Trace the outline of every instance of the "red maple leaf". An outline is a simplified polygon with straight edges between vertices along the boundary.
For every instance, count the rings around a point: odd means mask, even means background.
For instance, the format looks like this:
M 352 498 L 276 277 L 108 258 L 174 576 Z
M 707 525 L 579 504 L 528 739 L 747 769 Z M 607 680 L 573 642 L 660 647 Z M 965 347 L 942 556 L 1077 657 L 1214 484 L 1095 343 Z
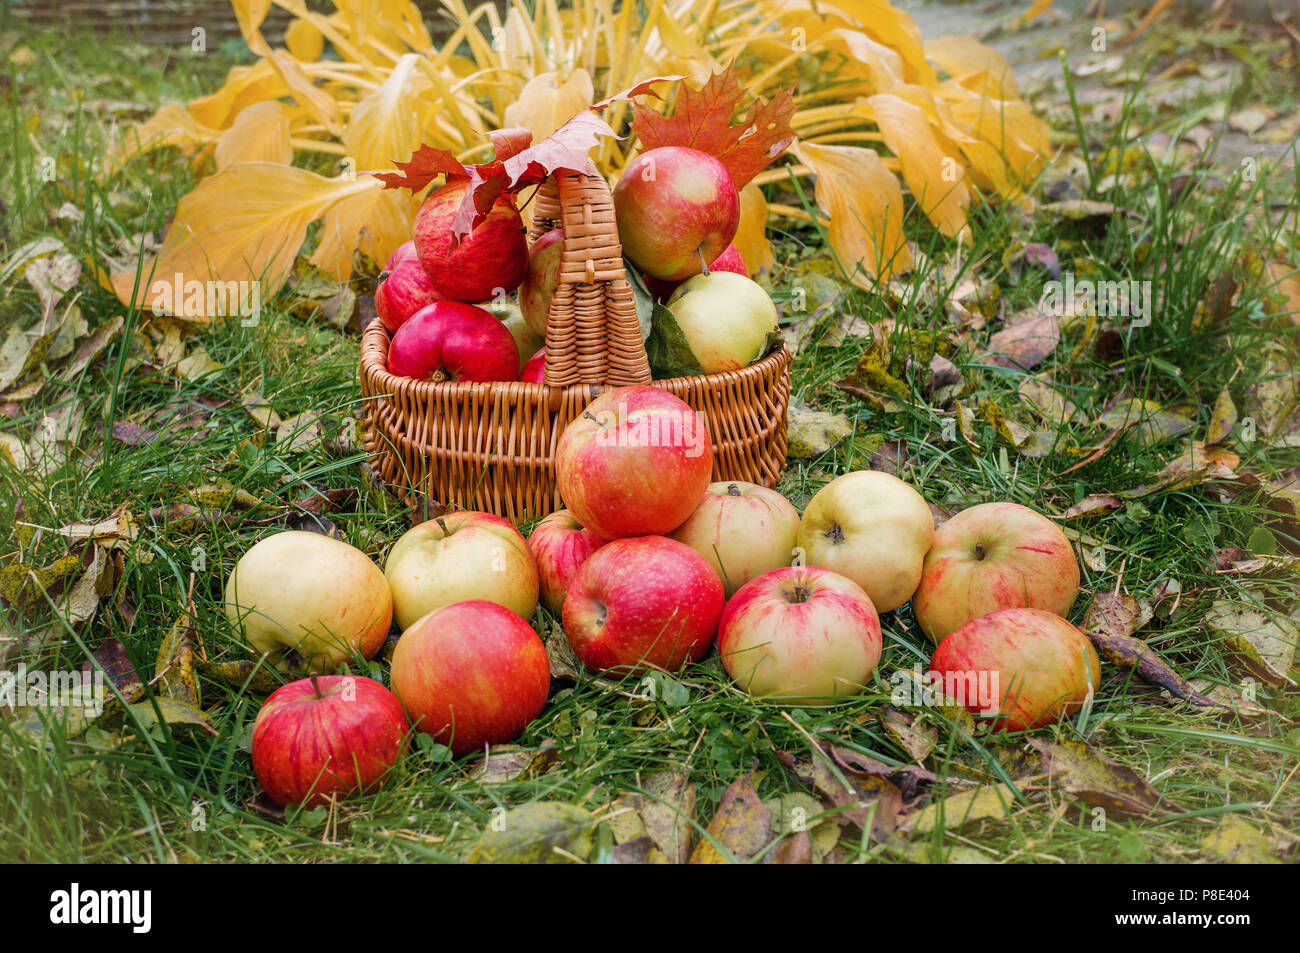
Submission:
M 447 150 L 422 145 L 407 162 L 394 162 L 401 172 L 374 174 L 389 188 L 408 188 L 418 193 L 441 174 L 448 179 L 468 178 L 469 187 L 451 225 L 455 236 L 466 235 L 484 219 L 503 192 L 515 193 L 529 185 L 539 183 L 560 170 L 586 171 L 590 165 L 588 154 L 604 135 L 621 138 L 595 111 L 616 102 L 647 94 L 660 98 L 650 89 L 655 82 L 679 80 L 676 75 L 649 79 L 597 103 L 574 116 L 543 141 L 532 144 L 532 133 L 525 128 L 516 127 L 489 133 L 489 138 L 496 152 L 490 162 L 465 166 Z
M 682 87 L 673 116 L 666 117 L 645 106 L 635 105 L 632 129 L 646 150 L 666 146 L 687 147 L 710 153 L 726 166 L 738 191 L 789 146 L 796 136 L 789 123 L 795 111 L 792 90 L 782 91 L 768 101 L 756 98 L 744 119 L 735 126 L 731 121 L 747 92 L 729 67 L 720 73 L 713 75 L 700 90 Z

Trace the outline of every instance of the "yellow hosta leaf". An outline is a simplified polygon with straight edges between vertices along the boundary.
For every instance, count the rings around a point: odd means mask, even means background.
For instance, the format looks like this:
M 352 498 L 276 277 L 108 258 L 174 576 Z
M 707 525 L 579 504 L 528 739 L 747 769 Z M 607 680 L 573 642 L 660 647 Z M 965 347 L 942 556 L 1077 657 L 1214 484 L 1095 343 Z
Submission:
M 768 218 L 768 205 L 760 187 L 751 182 L 740 190 L 740 220 L 733 243 L 740 254 L 750 275 L 754 275 L 763 270 L 771 270 L 775 262 L 773 251 L 766 235 L 766 226 Z
M 937 38 L 924 44 L 926 58 L 961 84 L 977 92 L 999 99 L 1018 99 L 1019 95 L 1010 66 L 1001 54 L 970 36 L 949 35 Z
M 305 19 L 296 19 L 286 28 L 284 37 L 285 45 L 291 54 L 301 62 L 312 63 L 319 60 L 324 50 L 324 36 L 314 24 Z
M 228 130 L 222 133 L 215 150 L 216 165 L 219 171 L 241 162 L 259 161 L 287 165 L 292 162 L 293 150 L 290 141 L 290 125 L 288 116 L 281 102 L 273 100 L 245 107 Z
M 411 237 L 416 203 L 407 191 L 380 188 L 377 180 L 365 179 L 376 186 L 342 199 L 326 212 L 321 227 L 318 245 L 310 260 L 311 264 L 336 280 L 343 281 L 351 275 L 354 255 L 358 249 L 373 261 L 382 264 L 395 249 Z
M 353 194 L 376 187 L 374 181 L 333 180 L 293 167 L 261 162 L 246 162 L 206 178 L 178 204 L 175 218 L 157 255 L 144 263 L 140 277 L 143 308 L 165 310 L 193 321 L 206 321 L 218 316 L 209 302 L 213 295 L 226 296 L 235 291 L 246 301 L 255 294 L 260 303 L 268 302 L 288 278 L 310 222 L 321 216 L 331 205 Z M 136 275 L 132 270 L 113 274 L 112 281 L 119 299 L 129 304 Z
M 830 217 L 828 231 L 832 248 L 854 284 L 864 288 L 872 285 L 868 278 L 883 278 L 912 267 L 913 259 L 902 232 L 903 200 L 899 182 L 873 149 L 797 142 L 791 147 L 795 155 L 817 175 L 815 198 L 819 208 Z
M 267 58 L 273 69 L 286 85 L 290 94 L 303 109 L 332 135 L 337 136 L 342 135 L 343 125 L 339 104 L 328 91 L 315 85 L 299 63 L 286 53 L 274 50 Z
M 1051 154 L 1048 125 L 1040 118 L 1035 116 L 1028 105 L 1018 100 L 995 102 L 952 81 L 934 86 L 933 95 L 949 104 L 949 113 L 953 121 L 971 134 L 993 146 L 1011 167 L 1023 183 L 1033 179 Z
M 277 99 L 289 95 L 289 89 L 267 60 L 262 59 L 252 66 L 236 66 L 229 71 L 225 84 L 216 93 L 191 101 L 188 105 L 188 110 L 200 124 L 211 129 L 222 130 L 228 127 L 234 119 L 246 106 L 271 99 Z
M 400 59 L 380 87 L 362 99 L 353 108 L 342 138 L 348 155 L 354 159 L 357 171 L 371 172 L 395 170 L 394 161 L 408 161 L 412 154 L 423 142 L 440 104 L 430 93 L 431 82 L 419 67 L 420 56 L 408 53 Z
M 896 50 L 878 42 L 862 31 L 847 29 L 837 29 L 827 32 L 827 44 L 833 48 L 841 45 L 844 52 L 854 61 L 864 65 L 875 92 L 885 92 L 890 90 L 904 82 L 905 71 L 903 59 Z
M 886 143 L 900 160 L 903 176 L 918 205 L 943 234 L 955 238 L 966 226 L 966 210 L 971 199 L 965 181 L 965 166 L 960 156 L 942 148 L 924 111 L 894 94 L 886 93 L 869 97 L 867 101 Z
M 949 103 L 934 98 L 929 89 L 914 85 L 904 85 L 893 90 L 893 94 L 922 110 L 930 122 L 937 139 L 945 153 L 958 150 L 970 164 L 968 171 L 977 185 L 983 189 L 1017 197 L 1024 191 L 1008 180 L 1007 168 L 999 151 L 988 143 L 967 131 L 953 120 Z
M 185 151 L 192 151 L 212 143 L 221 135 L 220 130 L 206 126 L 184 107 L 177 104 L 169 104 L 161 109 L 150 119 L 127 131 L 118 147 L 110 153 L 109 162 L 110 170 L 136 156 L 161 148 L 176 146 Z
M 937 75 L 925 58 L 920 28 L 907 12 L 896 7 L 888 0 L 833 0 L 829 3 L 820 1 L 814 4 L 799 0 L 797 6 L 810 7 L 817 12 L 824 12 L 827 8 L 840 10 L 856 21 L 864 32 L 879 42 L 896 51 L 904 62 L 904 80 L 928 85 L 935 81 Z
M 270 53 L 270 49 L 259 30 L 271 7 L 271 0 L 230 0 L 243 37 L 251 52 L 263 57 Z
M 504 115 L 506 127 L 523 126 L 532 132 L 534 142 L 540 142 L 574 116 L 591 105 L 594 100 L 594 89 L 591 77 L 585 69 L 577 68 L 565 79 L 557 72 L 544 73 L 528 81 L 515 103 L 506 108 Z

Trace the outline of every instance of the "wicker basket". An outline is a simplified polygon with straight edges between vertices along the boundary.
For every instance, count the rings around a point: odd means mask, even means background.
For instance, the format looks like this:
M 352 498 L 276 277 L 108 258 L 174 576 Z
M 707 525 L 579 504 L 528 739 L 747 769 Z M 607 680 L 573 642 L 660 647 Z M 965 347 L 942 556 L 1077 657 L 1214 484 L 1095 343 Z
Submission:
M 393 376 L 385 369 L 390 336 L 378 321 L 372 322 L 362 338 L 361 379 L 365 410 L 365 447 L 377 476 L 404 501 L 430 500 L 493 513 L 517 522 L 539 517 L 564 506 L 556 489 L 553 453 L 564 429 L 594 397 L 611 386 L 650 383 L 680 397 L 700 414 L 714 446 L 714 480 L 742 480 L 774 487 L 786 458 L 786 416 L 789 394 L 789 354 L 780 346 L 759 362 L 739 370 L 702 376 L 652 381 L 639 329 L 632 292 L 624 270 L 609 186 L 594 170 L 590 173 L 563 172 L 544 183 L 535 199 L 531 241 L 558 225 L 564 232 L 561 281 L 550 307 L 546 338 L 546 383 L 502 382 L 427 382 Z

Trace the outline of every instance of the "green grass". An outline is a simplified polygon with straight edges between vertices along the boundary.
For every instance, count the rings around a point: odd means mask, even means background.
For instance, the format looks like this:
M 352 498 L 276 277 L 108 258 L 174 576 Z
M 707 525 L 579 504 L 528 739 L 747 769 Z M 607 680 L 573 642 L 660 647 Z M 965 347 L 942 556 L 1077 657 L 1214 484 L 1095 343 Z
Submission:
M 847 313 L 894 322 L 885 369 L 906 389 L 895 410 L 879 411 L 830 385 L 853 372 L 864 352 L 861 338 L 825 347 L 825 328 L 802 349 L 793 372 L 797 400 L 850 417 L 854 435 L 814 458 L 791 461 L 780 488 L 799 506 L 835 474 L 866 467 L 882 440 L 904 440 L 913 463 L 904 476 L 931 501 L 949 510 L 1005 498 L 1056 514 L 1091 493 L 1112 493 L 1143 485 L 1174 455 L 1177 440 L 1145 447 L 1130 433 L 1094 463 L 1065 474 L 1103 435 L 1091 422 L 1121 395 L 1186 409 L 1198 440 L 1225 385 L 1242 408 L 1270 341 L 1297 352 L 1296 327 L 1266 313 L 1262 283 L 1236 268 L 1242 249 L 1282 246 L 1295 258 L 1296 233 L 1256 215 L 1263 189 L 1296 191 L 1295 169 L 1222 188 L 1171 188 L 1179 170 L 1143 154 L 1131 182 L 1090 194 L 1120 150 L 1119 122 L 1111 130 L 1086 128 L 1091 166 L 1080 192 L 1135 214 L 1079 223 L 980 207 L 960 257 L 911 210 L 909 228 L 934 268 L 917 268 L 902 300 L 842 289 L 826 324 Z M 554 744 L 555 767 L 531 779 L 480 785 L 441 746 L 416 745 L 381 791 L 338 806 L 274 817 L 257 809 L 248 738 L 261 696 L 204 677 L 201 689 L 214 731 L 157 723 L 137 709 L 76 734 L 52 717 L 36 733 L 0 716 L 0 859 L 26 861 L 435 861 L 463 859 L 500 808 L 558 800 L 603 813 L 659 770 L 686 771 L 698 789 L 697 826 L 706 826 L 726 786 L 749 772 L 764 799 L 806 790 L 777 759 L 778 751 L 808 756 L 813 738 L 899 765 L 911 758 L 876 718 L 890 698 L 889 674 L 928 660 L 929 646 L 906 609 L 884 617 L 886 650 L 875 681 L 861 697 L 829 709 L 752 702 L 732 687 L 715 656 L 660 684 L 656 700 L 638 698 L 638 680 L 563 682 L 519 745 Z M 364 483 L 359 452 L 321 442 L 295 452 L 265 436 L 241 404 L 256 389 L 284 416 L 316 410 L 342 423 L 358 406 L 357 338 L 291 309 L 286 294 L 251 328 L 230 320 L 190 338 L 223 368 L 196 384 L 151 366 L 153 316 L 127 314 L 127 334 L 77 379 L 63 379 L 55 365 L 40 396 L 7 410 L 0 429 L 26 437 L 56 408 L 71 403 L 84 412 L 85 432 L 69 463 L 42 480 L 0 461 L 0 510 L 7 522 L 1 564 L 49 565 L 75 549 L 50 529 L 129 508 L 141 530 L 123 551 L 125 572 L 88 626 L 62 627 L 47 607 L 5 608 L 7 667 L 77 668 L 104 638 L 118 637 L 147 680 L 164 637 L 192 599 L 196 634 L 211 662 L 248 657 L 222 611 L 224 578 L 240 554 L 326 488 L 357 491 L 326 516 L 348 540 L 378 560 L 409 525 L 408 512 Z M 1112 813 L 1097 831 L 1092 810 L 1047 781 L 1017 770 L 1024 739 L 973 737 L 939 710 L 917 712 L 935 731 L 930 803 L 978 782 L 1014 781 L 1021 791 L 1011 816 L 878 844 L 845 826 L 837 860 L 984 859 L 1015 862 L 1184 861 L 1206 857 L 1201 842 L 1224 813 L 1237 813 L 1272 839 L 1295 830 L 1300 806 L 1298 697 L 1261 685 L 1258 701 L 1275 713 L 1258 721 L 1175 703 L 1110 666 L 1091 710 L 1040 734 L 1087 741 L 1150 780 L 1184 814 L 1140 819 Z M 27 40 L 39 59 L 21 72 L 9 65 L 1 197 L 8 207 L 6 253 L 28 239 L 57 232 L 81 257 L 164 223 L 192 181 L 181 158 L 162 152 L 101 183 L 90 174 L 110 129 L 72 93 L 93 83 L 97 96 L 157 102 L 209 89 L 230 63 L 212 55 L 199 70 L 124 66 L 120 44 L 71 49 L 64 39 Z M 998 288 L 1007 315 L 1037 302 L 1045 275 L 1031 266 L 1013 276 L 1003 253 L 1033 241 L 1053 245 L 1064 268 L 1101 278 L 1150 280 L 1161 300 L 1148 329 L 1126 328 L 1099 354 L 1099 328 L 1075 321 L 1041 367 L 1080 410 L 1079 419 L 1056 429 L 1052 454 L 1024 457 L 977 417 L 977 450 L 944 435 L 952 404 L 929 405 L 925 370 L 907 365 L 945 330 L 942 302 L 963 277 Z M 1136 596 L 1176 579 L 1183 595 L 1143 630 L 1149 644 L 1184 675 L 1235 685 L 1244 674 L 1203 616 L 1214 599 L 1257 600 L 1284 614 L 1294 608 L 1294 576 L 1268 582 L 1211 571 L 1217 549 L 1250 545 L 1264 526 L 1281 551 L 1300 552 L 1295 521 L 1266 508 L 1259 496 L 1196 485 L 1153 493 L 1079 527 L 1106 556 L 1084 567 L 1084 590 L 1072 618 L 1081 622 L 1090 594 L 1120 587 Z M 996 319 L 948 352 L 971 386 L 966 402 L 990 401 L 1015 418 L 1032 420 L 1016 394 L 1025 372 L 997 367 L 980 354 Z M 786 300 L 808 271 L 835 274 L 817 227 L 774 227 L 781 264 L 772 290 Z M 195 529 L 164 515 L 195 488 L 213 484 L 249 492 L 267 507 L 253 518 L 234 510 Z M 1232 439 L 1244 470 L 1270 479 L 1300 464 L 1300 451 Z M 1196 318 L 1209 286 L 1227 272 L 1242 282 L 1236 303 L 1209 321 Z M 122 313 L 121 305 L 83 280 L 80 305 L 92 328 Z M 39 314 L 35 296 L 24 286 L 8 290 L 0 314 L 27 325 Z M 102 438 L 116 421 L 145 425 L 158 436 L 138 447 Z M 158 412 L 176 401 L 198 401 L 207 418 L 199 428 Z M 58 182 L 33 179 L 39 153 L 58 157 Z M 65 201 L 88 211 L 81 223 L 52 218 Z M 1132 102 L 1127 115 L 1147 130 L 1159 122 Z M 807 200 L 796 188 L 776 190 L 788 205 Z M 356 667 L 384 679 L 383 664 Z

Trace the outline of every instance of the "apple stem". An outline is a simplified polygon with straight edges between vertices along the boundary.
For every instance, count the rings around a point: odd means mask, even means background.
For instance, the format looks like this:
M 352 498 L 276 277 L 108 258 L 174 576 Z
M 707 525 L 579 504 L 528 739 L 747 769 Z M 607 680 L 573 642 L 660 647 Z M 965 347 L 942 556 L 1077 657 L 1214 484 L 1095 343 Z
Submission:
M 730 497 L 738 497 L 742 495 L 736 483 L 732 483 L 728 485 L 727 492 Z
M 986 555 L 986 551 L 982 542 L 977 542 L 974 551 L 977 560 L 983 560 Z
M 581 416 L 596 422 L 598 422 L 598 418 L 597 418 L 587 410 L 584 409 Z
M 702 268 L 702 274 L 706 276 L 710 274 L 708 264 L 705 260 L 702 251 L 703 244 L 697 247 L 697 252 Z
M 444 521 L 442 517 L 436 517 L 435 521 L 443 532 L 443 533 L 447 535 L 451 535 L 451 534 Z
M 436 383 L 448 382 L 454 380 L 451 374 L 443 367 L 438 367 L 430 376 L 429 381 Z
M 316 673 L 311 673 L 310 678 L 316 700 L 322 700 L 323 696 L 320 689 L 318 678 Z
M 807 601 L 809 594 L 808 590 L 804 586 L 796 585 L 794 589 L 794 603 L 802 603 Z
M 377 280 L 380 284 L 389 277 L 391 273 L 389 270 L 383 270 L 379 275 Z

